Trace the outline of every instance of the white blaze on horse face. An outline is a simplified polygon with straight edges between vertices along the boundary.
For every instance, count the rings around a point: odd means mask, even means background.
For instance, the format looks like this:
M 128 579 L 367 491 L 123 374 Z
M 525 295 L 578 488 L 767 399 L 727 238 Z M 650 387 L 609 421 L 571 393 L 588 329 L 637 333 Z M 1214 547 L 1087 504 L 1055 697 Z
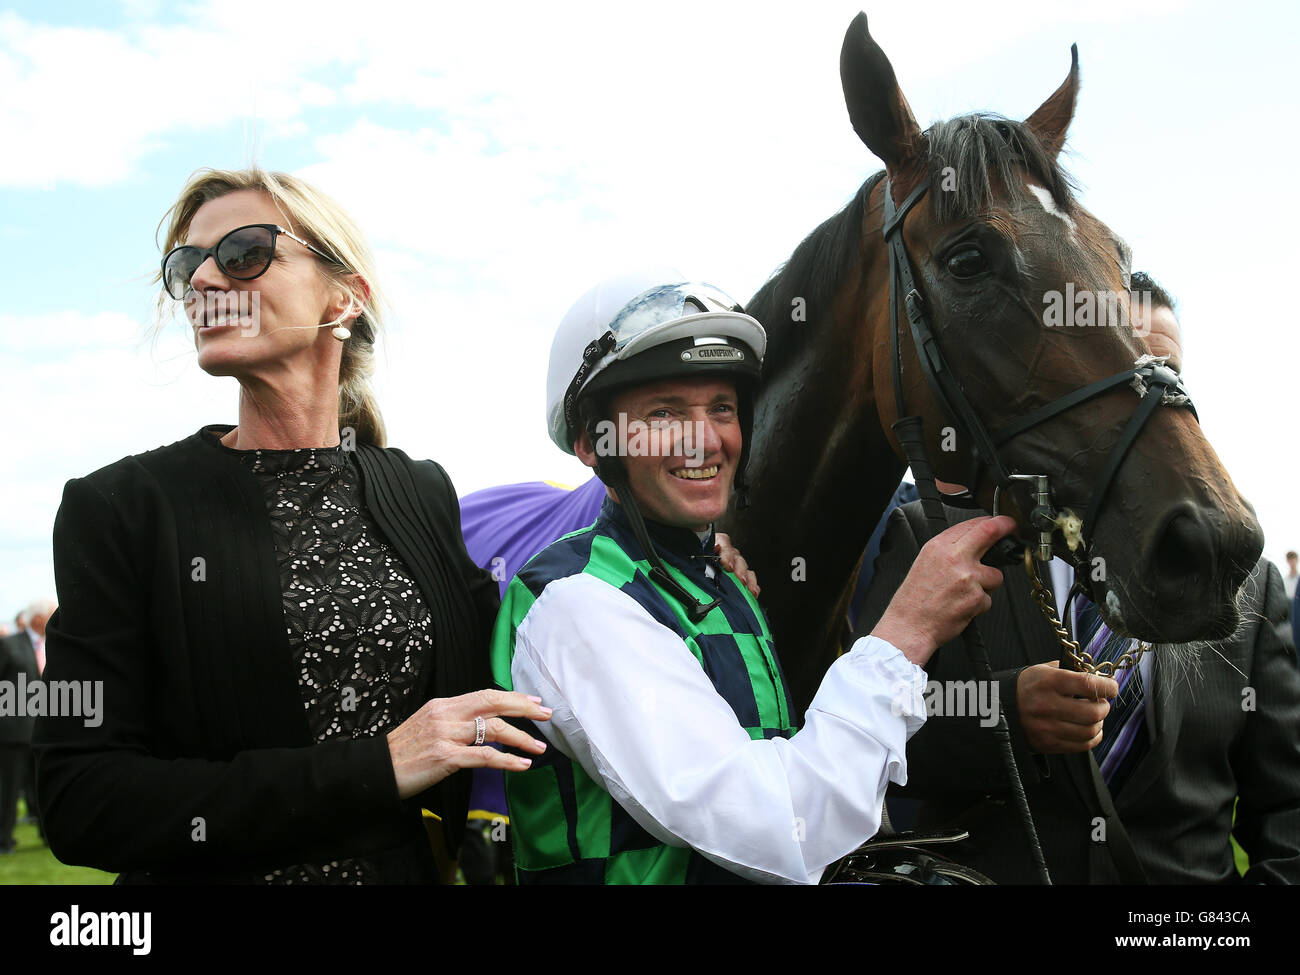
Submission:
M 1051 194 L 1047 189 L 1032 183 L 1028 183 L 1027 188 L 1040 203 L 1046 212 L 1062 220 L 1068 228 L 1071 234 L 1074 234 L 1075 226 L 1073 219 L 1058 208 Z

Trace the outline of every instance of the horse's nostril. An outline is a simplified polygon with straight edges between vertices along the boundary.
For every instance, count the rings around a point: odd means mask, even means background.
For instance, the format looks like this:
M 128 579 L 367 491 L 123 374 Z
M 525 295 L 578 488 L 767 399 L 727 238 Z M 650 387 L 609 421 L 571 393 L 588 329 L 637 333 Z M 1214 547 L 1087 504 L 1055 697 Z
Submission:
M 1177 514 L 1166 524 L 1155 550 L 1154 566 L 1155 588 L 1160 602 L 1168 605 L 1182 603 L 1188 599 L 1203 598 L 1208 585 L 1212 584 L 1214 577 L 1214 547 L 1208 530 L 1201 519 L 1191 514 Z

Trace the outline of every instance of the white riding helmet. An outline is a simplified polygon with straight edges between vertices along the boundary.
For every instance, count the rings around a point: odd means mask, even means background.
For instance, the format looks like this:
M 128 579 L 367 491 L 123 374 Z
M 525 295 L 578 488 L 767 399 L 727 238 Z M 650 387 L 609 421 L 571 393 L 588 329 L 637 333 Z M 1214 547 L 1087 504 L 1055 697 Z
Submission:
M 757 381 L 766 347 L 766 334 L 758 321 L 743 312 L 739 304 L 712 285 L 682 282 L 679 275 L 641 272 L 608 279 L 584 294 L 565 315 L 552 342 L 547 383 L 547 420 L 550 437 L 561 449 L 573 455 L 577 431 L 576 401 L 584 391 L 610 390 L 618 386 L 684 375 L 725 374 Z M 637 357 L 637 364 L 610 368 Z

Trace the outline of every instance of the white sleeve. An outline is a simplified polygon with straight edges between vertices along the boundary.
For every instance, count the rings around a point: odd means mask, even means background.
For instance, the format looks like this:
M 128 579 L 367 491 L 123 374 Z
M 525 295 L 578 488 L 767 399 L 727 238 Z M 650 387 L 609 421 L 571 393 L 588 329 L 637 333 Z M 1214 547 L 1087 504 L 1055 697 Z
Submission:
M 809 709 L 804 727 L 791 739 L 752 740 L 681 638 L 657 622 L 627 594 L 589 575 L 581 574 L 549 583 L 518 628 L 511 674 L 516 692 L 538 695 L 555 713 L 538 726 L 555 747 L 582 766 L 647 831 L 668 845 L 689 847 L 739 875 L 763 882 L 817 883 L 824 869 L 873 835 L 879 828 L 884 794 L 889 782 L 906 783 L 905 742 L 924 722 L 924 673 L 889 643 L 870 636 L 859 641 L 829 669 Z

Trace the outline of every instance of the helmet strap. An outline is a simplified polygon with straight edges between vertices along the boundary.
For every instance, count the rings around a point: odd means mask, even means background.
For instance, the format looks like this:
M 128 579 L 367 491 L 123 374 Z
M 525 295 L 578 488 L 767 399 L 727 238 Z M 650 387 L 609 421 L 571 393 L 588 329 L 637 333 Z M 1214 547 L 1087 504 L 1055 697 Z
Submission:
M 630 487 L 622 461 L 616 456 L 603 456 L 597 453 L 596 473 L 604 483 L 615 491 L 631 526 L 634 535 L 651 566 L 650 579 L 680 603 L 691 622 L 697 624 L 721 602 L 720 596 L 707 603 L 698 600 L 668 572 L 652 542 L 637 503 Z M 598 442 L 596 430 L 599 415 L 606 411 L 594 408 L 589 397 L 578 404 L 593 451 Z
M 582 361 L 563 397 L 562 406 L 565 422 L 570 431 L 577 429 L 578 397 L 591 371 L 600 359 L 615 347 L 616 339 L 613 333 L 607 330 L 604 334 L 587 345 L 582 354 Z M 587 424 L 589 437 L 591 435 L 590 424 Z M 593 448 L 596 441 L 592 440 Z

